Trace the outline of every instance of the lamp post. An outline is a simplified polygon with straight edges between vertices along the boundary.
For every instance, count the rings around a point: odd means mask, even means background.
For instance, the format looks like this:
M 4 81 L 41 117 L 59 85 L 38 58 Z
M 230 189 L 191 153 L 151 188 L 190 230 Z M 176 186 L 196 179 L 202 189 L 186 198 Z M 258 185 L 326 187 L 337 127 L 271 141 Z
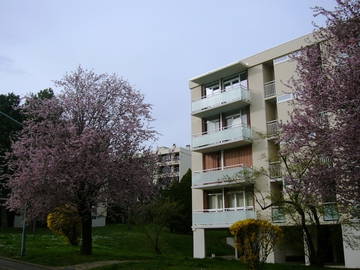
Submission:
M 21 256 L 25 256 L 26 252 L 26 218 L 27 206 L 26 204 L 24 208 L 23 219 L 22 231 L 21 242 L 21 250 L 20 254 Z M 22 127 L 23 127 L 23 124 L 18 121 L 12 117 L 5 113 L 1 111 L 0 110 L 0 114 L 13 121 Z

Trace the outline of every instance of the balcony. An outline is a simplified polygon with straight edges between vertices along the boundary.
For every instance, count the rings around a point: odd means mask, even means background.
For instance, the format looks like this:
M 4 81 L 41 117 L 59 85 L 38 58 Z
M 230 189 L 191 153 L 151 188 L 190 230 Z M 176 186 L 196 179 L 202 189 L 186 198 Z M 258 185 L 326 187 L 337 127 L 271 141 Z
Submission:
M 271 180 L 277 179 L 282 177 L 281 169 L 281 165 L 280 161 L 275 161 L 273 162 L 269 162 L 269 176 Z
M 336 203 L 334 202 L 326 202 L 328 203 L 323 203 L 323 217 L 324 221 L 337 221 L 339 218 L 339 213 L 337 209 Z
M 200 171 L 194 171 L 192 179 L 192 188 L 210 188 L 216 186 L 216 187 L 229 186 L 241 183 L 245 183 L 246 177 L 252 173 L 252 169 L 243 166 L 243 164 L 239 164 L 237 165 L 229 166 L 221 168 L 217 168 Z
M 192 145 L 193 151 L 203 152 L 208 151 L 214 151 L 221 148 L 224 149 L 225 145 L 229 147 L 239 146 L 251 143 L 251 130 L 248 126 L 236 125 L 238 126 L 225 127 L 218 131 L 213 132 L 209 133 L 202 133 L 197 135 L 193 135 L 192 141 Z
M 227 107 L 226 109 L 233 109 L 238 108 L 242 106 L 248 105 L 250 102 L 250 94 L 249 90 L 239 86 L 219 93 L 196 100 L 192 102 L 192 115 L 200 117 L 205 117 L 209 115 L 218 113 L 223 110 Z
M 251 218 L 256 218 L 255 212 L 252 206 L 246 209 L 242 208 L 242 209 L 231 208 L 219 209 L 213 209 L 215 210 L 210 209 L 201 211 L 194 211 L 192 216 L 193 220 L 192 222 L 194 228 L 227 228 L 237 221 L 246 219 Z
M 273 121 L 269 121 L 266 123 L 267 131 L 267 137 L 269 138 L 274 137 L 278 135 L 279 125 L 277 120 L 271 120 Z
M 265 99 L 269 98 L 276 97 L 276 94 L 275 81 L 269 81 L 264 84 L 264 97 Z
M 272 214 L 272 222 L 275 223 L 282 223 L 286 221 L 285 213 L 283 208 L 278 206 L 274 206 L 271 208 Z

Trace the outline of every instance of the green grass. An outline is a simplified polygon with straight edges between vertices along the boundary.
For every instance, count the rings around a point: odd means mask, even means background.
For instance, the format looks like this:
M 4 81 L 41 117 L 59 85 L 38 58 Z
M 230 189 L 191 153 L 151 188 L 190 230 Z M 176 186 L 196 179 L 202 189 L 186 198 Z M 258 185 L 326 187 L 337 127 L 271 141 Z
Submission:
M 11 257 L 9 258 L 21 259 L 30 262 L 54 266 L 69 265 L 91 261 L 108 260 L 117 260 L 130 259 L 132 260 L 153 258 L 155 254 L 151 245 L 139 228 L 135 227 L 129 228 L 125 225 L 110 225 L 102 228 L 94 228 L 93 233 L 93 255 L 89 256 L 80 255 L 79 251 L 79 247 L 73 247 L 66 243 L 62 237 L 52 234 L 48 229 L 39 229 L 34 233 L 27 233 L 27 254 L 24 258 L 19 257 L 20 247 L 21 231 L 17 229 L 0 230 L 0 256 Z M 160 242 L 160 247 L 163 252 L 163 256 L 182 257 L 191 257 L 192 253 L 192 235 L 183 235 L 166 232 L 162 235 Z
M 238 261 L 232 261 L 220 259 L 207 259 L 199 260 L 187 258 L 181 259 L 168 258 L 170 259 L 163 258 L 161 259 L 155 259 L 151 261 L 122 263 L 114 265 L 96 268 L 96 270 L 225 270 L 247 270 L 246 266 Z M 300 265 L 284 264 L 266 264 L 264 270 L 312 270 L 329 269 L 327 268 L 317 268 Z
M 161 256 L 155 254 L 148 240 L 138 227 L 133 227 L 129 228 L 125 225 L 110 225 L 102 228 L 94 228 L 93 233 L 93 255 L 89 256 L 80 255 L 79 247 L 73 247 L 66 243 L 62 237 L 54 235 L 48 229 L 39 229 L 34 233 L 28 233 L 27 238 L 27 255 L 19 258 L 21 233 L 20 229 L 12 229 L 0 230 L 0 256 L 23 260 L 34 263 L 52 266 L 72 265 L 81 263 L 97 261 L 114 260 L 128 260 L 133 261 L 110 266 L 96 268 L 103 270 L 115 270 L 119 269 L 128 270 L 207 270 L 233 269 L 244 270 L 247 268 L 237 261 L 230 261 L 218 259 L 208 259 L 202 260 L 192 259 L 192 235 L 183 235 L 164 232 L 160 241 L 160 247 L 163 253 Z M 225 237 L 229 235 L 225 230 L 221 231 L 211 230 L 206 233 L 207 245 L 212 248 L 207 251 L 209 256 L 212 252 L 218 256 L 233 254 L 233 249 L 227 246 L 225 242 Z M 283 270 L 287 269 L 304 270 L 317 269 L 303 266 L 291 265 L 274 265 L 268 264 L 264 270 Z

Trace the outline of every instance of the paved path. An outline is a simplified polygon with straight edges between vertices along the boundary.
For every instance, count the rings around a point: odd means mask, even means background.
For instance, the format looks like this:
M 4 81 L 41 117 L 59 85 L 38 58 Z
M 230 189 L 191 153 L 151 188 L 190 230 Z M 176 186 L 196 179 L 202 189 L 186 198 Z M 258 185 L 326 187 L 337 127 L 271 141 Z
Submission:
M 0 257 L 0 270 L 86 270 L 91 269 L 102 266 L 115 264 L 120 263 L 133 262 L 137 262 L 136 260 L 132 261 L 128 260 L 120 261 L 115 260 L 113 261 L 102 261 L 87 263 L 80 264 L 68 266 L 52 267 L 48 267 L 29 263 L 11 259 Z
M 52 269 L 42 266 L 18 261 L 0 257 L 0 270 L 45 270 Z

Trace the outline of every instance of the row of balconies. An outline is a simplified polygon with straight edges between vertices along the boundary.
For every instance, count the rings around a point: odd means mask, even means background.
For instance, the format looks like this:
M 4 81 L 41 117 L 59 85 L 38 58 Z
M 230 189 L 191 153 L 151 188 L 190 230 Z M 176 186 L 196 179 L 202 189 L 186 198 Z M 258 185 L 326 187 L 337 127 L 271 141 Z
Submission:
M 198 228 L 225 228 L 230 226 L 237 221 L 246 219 L 251 218 L 256 218 L 256 214 L 253 207 L 244 207 L 242 208 L 234 208 L 214 209 L 210 209 L 194 211 L 192 215 L 193 221 L 193 227 Z M 336 207 L 336 203 L 323 203 L 323 220 L 332 222 L 333 221 L 337 221 L 339 218 L 339 214 Z M 284 223 L 287 221 L 283 207 L 273 206 L 271 209 L 271 218 L 273 223 Z
M 216 131 L 202 133 L 193 135 L 192 140 L 192 150 L 198 152 L 209 152 L 214 151 L 228 147 L 234 147 L 251 143 L 252 139 L 252 133 L 250 127 L 243 125 L 224 127 Z M 222 91 L 210 96 L 203 97 L 192 102 L 192 115 L 202 118 L 225 111 L 250 105 L 251 98 L 249 90 L 239 86 L 230 90 Z M 248 172 L 252 173 L 252 169 L 246 167 L 241 164 L 237 165 L 193 172 L 192 183 L 192 187 L 200 189 L 228 187 L 234 185 L 238 186 L 246 183 L 244 174 Z M 193 227 L 220 228 L 228 227 L 236 221 L 251 218 L 257 218 L 253 207 L 245 207 L 243 208 L 207 209 L 203 210 L 193 211 Z M 275 180 L 281 177 L 281 171 L 280 162 L 270 162 L 269 167 L 270 179 Z M 264 98 L 268 99 L 276 96 L 275 81 L 264 83 Z M 278 134 L 278 121 L 275 120 L 266 122 L 267 133 L 267 137 L 271 138 Z M 273 222 L 285 222 L 285 217 L 280 207 L 273 207 L 271 211 Z

